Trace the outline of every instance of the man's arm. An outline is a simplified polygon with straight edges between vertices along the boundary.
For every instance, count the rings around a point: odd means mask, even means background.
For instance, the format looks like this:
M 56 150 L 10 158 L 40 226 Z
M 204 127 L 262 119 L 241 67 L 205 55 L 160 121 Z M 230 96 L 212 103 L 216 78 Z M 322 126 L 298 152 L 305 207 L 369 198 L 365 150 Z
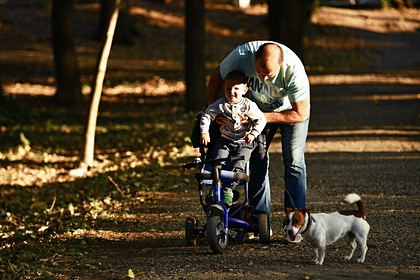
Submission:
M 220 65 L 216 67 L 216 68 L 213 72 L 209 80 L 208 86 L 207 89 L 207 105 L 211 104 L 221 97 L 223 94 L 223 89 L 224 81 L 221 76 L 220 73 Z
M 264 114 L 267 120 L 267 124 L 286 124 L 302 122 L 309 118 L 310 110 L 310 97 L 308 97 L 302 101 L 296 102 L 291 102 L 292 109 L 280 112 L 265 112 Z

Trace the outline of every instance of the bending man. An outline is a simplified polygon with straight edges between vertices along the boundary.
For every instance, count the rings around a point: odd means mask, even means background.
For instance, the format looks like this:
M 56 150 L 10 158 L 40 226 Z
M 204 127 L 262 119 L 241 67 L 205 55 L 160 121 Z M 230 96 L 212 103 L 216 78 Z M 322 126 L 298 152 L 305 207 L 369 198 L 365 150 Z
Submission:
M 251 173 L 250 184 L 250 203 L 255 206 L 255 213 L 254 222 L 256 222 L 259 213 L 266 213 L 270 216 L 270 204 L 271 200 L 268 168 L 269 164 L 268 148 L 277 130 L 280 129 L 284 167 L 285 192 L 284 199 L 284 207 L 300 208 L 306 206 L 306 166 L 304 156 L 305 147 L 309 124 L 310 108 L 310 88 L 308 78 L 301 60 L 294 52 L 284 45 L 270 41 L 252 41 L 238 47 L 227 56 L 214 71 L 209 81 L 208 88 L 208 97 L 207 104 L 211 104 L 222 95 L 224 77 L 230 72 L 236 70 L 242 72 L 248 79 L 248 97 L 257 104 L 261 111 L 263 111 L 267 121 L 266 148 L 262 158 L 255 149 L 250 162 Z

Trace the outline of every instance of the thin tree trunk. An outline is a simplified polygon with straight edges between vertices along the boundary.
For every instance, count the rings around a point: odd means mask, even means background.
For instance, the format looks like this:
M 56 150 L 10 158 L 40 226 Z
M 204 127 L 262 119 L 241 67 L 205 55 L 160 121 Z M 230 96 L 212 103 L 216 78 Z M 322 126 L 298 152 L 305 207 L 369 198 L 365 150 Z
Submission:
M 204 4 L 204 0 L 186 0 L 185 8 L 186 18 L 186 38 L 185 61 L 186 97 L 186 111 L 200 111 L 205 104 L 206 98 L 205 69 L 205 30 L 204 15 L 205 11 Z
M 140 31 L 138 31 L 136 27 L 130 14 L 130 10 L 132 6 L 131 0 L 121 0 L 119 10 L 119 14 L 113 41 L 114 44 L 129 45 L 133 44 L 132 36 L 140 36 Z M 101 0 L 101 5 L 99 21 L 95 32 L 92 39 L 98 40 L 102 39 L 106 31 L 108 18 L 111 12 L 113 0 Z
M 0 83 L 0 101 L 2 104 L 5 100 L 4 92 L 3 91 L 2 85 Z
M 95 69 L 95 74 L 94 83 L 90 95 L 90 103 L 87 120 L 85 125 L 84 138 L 84 144 L 82 149 L 81 168 L 86 170 L 93 165 L 96 125 L 99 105 L 102 91 L 103 83 L 106 71 L 108 59 L 110 52 L 114 33 L 118 16 L 120 0 L 115 0 L 114 3 L 113 11 L 109 20 L 106 36 L 103 40 L 99 53 L 97 63 Z
M 54 99 L 58 104 L 65 105 L 74 105 L 83 100 L 79 78 L 79 71 L 78 67 L 74 41 L 74 15 L 73 0 L 68 0 L 64 1 L 58 0 L 53 0 L 52 17 L 52 39 L 54 54 L 54 58 L 56 77 L 56 84 L 57 88 Z
M 1 78 L 2 74 L 1 73 L 1 69 L 0 72 L 0 101 L 3 101 L 4 97 L 3 87 Z
M 414 6 L 411 0 L 403 0 L 404 6 L 407 8 L 414 8 Z

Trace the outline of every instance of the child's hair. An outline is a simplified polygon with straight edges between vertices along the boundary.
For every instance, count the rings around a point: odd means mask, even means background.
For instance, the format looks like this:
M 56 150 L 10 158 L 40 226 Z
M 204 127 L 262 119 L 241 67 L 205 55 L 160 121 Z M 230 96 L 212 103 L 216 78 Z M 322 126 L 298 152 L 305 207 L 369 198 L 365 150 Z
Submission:
M 235 71 L 230 72 L 226 75 L 225 80 L 234 80 L 242 83 L 247 84 L 247 79 L 245 75 L 242 72 L 238 71 L 235 70 Z

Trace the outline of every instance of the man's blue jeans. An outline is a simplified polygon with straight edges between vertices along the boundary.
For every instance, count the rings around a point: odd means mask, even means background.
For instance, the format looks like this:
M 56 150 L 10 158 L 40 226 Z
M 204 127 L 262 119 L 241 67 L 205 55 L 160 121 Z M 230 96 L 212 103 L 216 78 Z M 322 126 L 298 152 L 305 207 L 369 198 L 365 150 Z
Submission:
M 258 159 L 258 149 L 254 150 L 250 162 L 250 177 L 249 190 L 250 204 L 255 207 L 256 214 L 263 213 L 270 215 L 271 210 L 270 207 L 271 199 L 269 177 L 269 158 L 268 149 L 276 131 L 280 128 L 282 143 L 282 150 L 284 166 L 285 194 L 284 192 L 284 207 L 300 208 L 306 206 L 306 167 L 304 154 L 309 123 L 309 118 L 305 121 L 300 123 L 290 124 L 283 124 L 277 125 L 269 124 L 265 127 L 270 130 L 266 136 L 266 144 L 267 148 L 266 155 L 263 159 Z

